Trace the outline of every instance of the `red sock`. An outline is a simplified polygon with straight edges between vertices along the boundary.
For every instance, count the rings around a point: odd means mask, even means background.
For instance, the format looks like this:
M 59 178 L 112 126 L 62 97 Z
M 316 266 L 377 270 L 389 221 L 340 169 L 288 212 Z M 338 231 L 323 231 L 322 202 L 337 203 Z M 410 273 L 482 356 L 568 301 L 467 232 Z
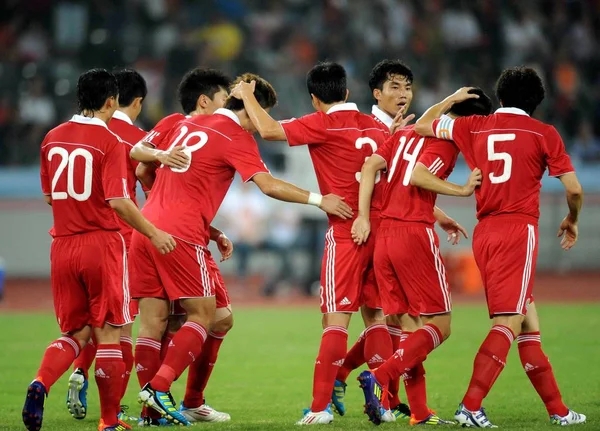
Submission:
M 107 426 L 117 424 L 120 407 L 121 394 L 123 385 L 123 378 L 125 369 L 120 344 L 98 344 L 97 349 L 95 368 L 95 378 L 99 393 L 100 402 L 101 418 Z
M 364 356 L 367 364 L 370 369 L 376 368 L 379 366 L 393 354 L 393 350 L 391 338 L 386 325 L 381 324 L 371 326 L 365 330 Z
M 335 380 L 339 367 L 343 364 L 347 347 L 348 334 L 346 328 L 339 326 L 330 326 L 324 329 L 322 337 L 318 356 L 315 365 L 313 385 L 313 399 L 311 407 L 311 411 L 316 412 L 324 411 L 331 400 L 332 393 Z
M 123 335 L 120 339 L 120 345 L 121 347 L 123 360 L 125 368 L 123 381 L 123 385 L 120 399 L 124 399 L 123 398 L 127 390 L 128 384 L 133 366 L 134 361 L 133 350 L 133 341 L 131 337 L 123 337 Z
M 413 333 L 403 342 L 398 350 L 384 364 L 374 371 L 375 376 L 380 383 L 385 387 L 389 386 L 390 381 L 398 378 L 407 371 L 424 361 L 429 353 L 441 344 L 443 340 L 440 330 L 434 324 L 427 324 Z
M 156 390 L 161 392 L 165 392 L 169 391 L 171 385 L 174 380 L 179 377 L 188 366 L 200 356 L 205 341 L 207 337 L 207 331 L 203 326 L 195 322 L 187 321 L 182 327 L 174 336 L 162 365 L 157 373 L 150 382 L 151 386 Z
M 427 398 L 425 376 L 425 370 L 422 362 L 404 374 L 404 381 L 407 397 L 411 412 L 417 421 L 421 421 L 427 418 L 431 413 L 427 405 Z
M 82 370 L 86 379 L 88 379 L 88 372 L 95 358 L 96 354 L 96 346 L 95 341 L 93 336 L 86 346 L 82 350 L 79 355 L 75 360 L 73 366 L 74 370 L 78 369 Z
M 511 329 L 502 325 L 494 325 L 491 329 L 488 335 L 482 344 L 475 358 L 473 374 L 466 394 L 463 399 L 463 403 L 466 409 L 472 411 L 476 411 L 480 409 L 483 400 L 487 395 L 506 364 L 506 359 L 512 343 L 514 340 L 514 335 Z
M 162 340 L 161 338 L 161 343 L 160 356 L 161 362 L 165 358 L 171 341 L 175 335 L 176 334 L 171 332 L 167 331 L 164 334 Z
M 388 391 L 388 396 L 391 408 L 394 408 L 401 404 L 401 401 L 399 397 L 400 378 L 390 380 Z M 409 332 L 405 337 L 400 326 L 392 325 L 388 325 L 388 331 L 391 337 L 392 345 L 392 352 L 397 351 L 400 345 L 401 341 L 408 337 Z
M 136 372 L 140 388 L 142 388 L 155 376 L 159 369 L 161 364 L 161 345 L 160 341 L 154 339 L 142 337 L 138 337 L 136 341 L 134 361 L 136 366 Z M 154 419 L 158 419 L 162 416 L 155 409 L 143 409 L 141 417 L 148 416 Z
M 65 335 L 60 338 L 52 342 L 45 351 L 42 361 L 35 380 L 37 380 L 43 383 L 48 392 L 51 387 L 70 367 L 73 362 L 80 352 L 80 345 L 76 339 L 67 335 Z
M 545 405 L 550 416 L 555 415 L 564 416 L 568 414 L 568 409 L 564 404 L 552 368 L 548 359 L 542 350 L 541 343 L 540 332 L 532 332 L 528 333 L 523 333 L 517 337 L 519 354 L 521 362 L 530 381 Z
M 337 373 L 336 380 L 343 382 L 347 381 L 348 376 L 351 372 L 365 363 L 364 355 L 365 335 L 365 330 L 359 336 L 357 340 L 351 348 L 347 353 L 345 357 L 343 365 L 339 369 Z
M 217 359 L 219 349 L 225 337 L 226 333 L 216 333 L 210 332 L 206 341 L 199 359 L 190 365 L 187 382 L 185 395 L 183 403 L 186 408 L 196 408 L 204 404 L 204 396 L 203 392 L 207 384 Z

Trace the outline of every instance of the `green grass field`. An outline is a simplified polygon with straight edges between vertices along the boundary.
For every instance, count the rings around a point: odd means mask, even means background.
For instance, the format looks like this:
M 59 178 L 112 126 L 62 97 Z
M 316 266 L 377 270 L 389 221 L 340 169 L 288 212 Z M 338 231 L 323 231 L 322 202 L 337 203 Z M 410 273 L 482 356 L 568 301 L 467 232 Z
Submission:
M 312 371 L 320 336 L 320 316 L 316 310 L 291 308 L 278 311 L 274 309 L 236 310 L 236 324 L 222 347 L 220 358 L 207 391 L 207 403 L 232 414 L 232 421 L 227 424 L 198 425 L 204 428 L 247 430 L 295 429 L 294 422 L 300 418 L 302 409 L 309 406 L 311 395 Z M 567 405 L 588 416 L 588 423 L 578 429 L 600 430 L 600 308 L 596 305 L 542 306 L 538 306 L 542 321 L 542 334 L 546 353 L 550 357 Z M 0 430 L 22 430 L 21 413 L 26 387 L 34 376 L 46 345 L 57 335 L 57 326 L 52 315 L 11 314 L 0 316 L 0 323 L 4 329 L 0 334 Z M 430 405 L 443 417 L 451 417 L 468 384 L 474 355 L 489 328 L 485 309 L 480 306 L 459 306 L 455 311 L 452 337 L 428 358 L 426 364 Z M 523 372 L 514 345 L 506 368 L 485 403 L 490 419 L 504 429 L 534 430 L 550 428 L 545 409 Z M 74 421 L 64 407 L 66 375 L 53 388 L 47 401 L 43 430 L 95 430 L 98 422 L 98 403 L 95 383 L 90 384 L 89 415 L 84 421 Z M 373 429 L 362 413 L 362 394 L 351 375 L 347 395 L 349 412 L 344 418 L 336 417 L 329 429 Z M 134 376 L 124 403 L 129 403 L 132 412 L 137 412 L 136 395 L 137 382 Z M 175 383 L 173 393 L 177 399 L 183 395 L 184 378 Z M 351 326 L 351 343 L 361 329 L 358 319 Z M 381 427 L 408 428 L 407 422 L 395 422 Z

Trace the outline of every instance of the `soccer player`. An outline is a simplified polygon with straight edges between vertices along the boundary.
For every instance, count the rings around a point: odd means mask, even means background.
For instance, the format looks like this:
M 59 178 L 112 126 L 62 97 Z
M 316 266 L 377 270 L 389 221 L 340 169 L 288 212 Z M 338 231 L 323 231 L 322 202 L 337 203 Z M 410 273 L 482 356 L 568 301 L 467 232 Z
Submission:
M 114 113 L 108 125 L 109 130 L 121 138 L 123 154 L 127 161 L 127 187 L 130 198 L 137 207 L 136 192 L 137 179 L 135 173 L 138 162 L 129 158 L 129 152 L 135 144 L 147 134 L 133 124 L 141 112 L 143 101 L 147 94 L 147 87 L 144 78 L 136 71 L 129 69 L 125 69 L 114 73 L 117 80 L 119 93 L 118 108 Z M 67 407 L 72 416 L 77 419 L 85 418 L 87 410 L 88 371 L 94 359 L 96 352 L 95 345 L 92 338 L 74 362 L 74 371 L 69 380 L 69 387 L 67 397 Z M 132 330 L 132 323 L 123 326 L 120 341 L 123 358 L 125 365 L 125 372 L 121 399 L 126 391 L 134 360 L 133 353 Z M 123 220 L 117 219 L 121 228 L 120 232 L 124 239 L 127 250 L 129 249 L 133 228 Z M 131 301 L 130 315 L 133 319 L 137 313 L 137 301 Z
M 344 218 L 352 217 L 352 210 L 340 197 L 333 195 L 323 196 L 300 189 L 293 185 L 272 177 L 259 155 L 257 144 L 251 134 L 256 129 L 240 100 L 229 98 L 224 109 L 218 109 L 212 116 L 200 115 L 181 121 L 170 134 L 170 145 L 180 143 L 191 160 L 185 168 L 160 168 L 156 180 L 143 213 L 157 224 L 171 230 L 180 241 L 175 252 L 167 256 L 161 256 L 153 251 L 144 237 L 134 233 L 131 252 L 132 262 L 133 297 L 140 298 L 140 312 L 144 336 L 158 345 L 164 331 L 168 309 L 168 300 L 179 300 L 187 315 L 187 321 L 175 335 L 161 365 L 158 350 L 143 366 L 156 373 L 138 395 L 145 405 L 158 411 L 168 420 L 177 424 L 188 424 L 189 420 L 176 409 L 170 391 L 171 384 L 203 351 L 207 338 L 209 325 L 215 321 L 215 290 L 226 290 L 217 267 L 206 247 L 210 238 L 210 225 L 232 182 L 235 172 L 239 172 L 244 181 L 253 181 L 263 193 L 278 200 L 316 205 L 328 213 Z M 246 74 L 237 79 L 256 82 L 256 97 L 263 108 L 268 109 L 274 106 L 277 100 L 275 91 L 269 83 L 256 75 Z
M 372 107 L 372 117 L 386 127 L 393 133 L 398 126 L 402 127 L 415 117 L 413 113 L 404 119 L 403 115 L 407 113 L 413 98 L 412 84 L 413 80 L 413 73 L 411 69 L 399 60 L 390 60 L 386 59 L 375 65 L 370 74 L 369 84 L 373 97 L 378 103 Z M 347 353 L 343 364 L 338 370 L 332 395 L 332 403 L 335 411 L 342 415 L 346 413 L 346 407 L 344 402 L 347 378 L 352 371 L 369 361 L 369 366 L 376 366 L 387 358 L 365 357 L 365 339 L 366 331 L 363 331 L 357 340 Z M 409 407 L 401 401 L 398 395 L 399 389 L 399 379 L 390 385 L 389 391 L 391 411 L 397 419 L 408 419 L 411 415 Z M 386 321 L 391 338 L 393 351 L 397 350 L 402 337 L 401 324 L 395 316 L 386 316 Z M 365 311 L 365 305 L 360 309 Z
M 54 225 L 50 232 L 53 237 L 51 249 L 51 282 L 56 315 L 62 335 L 48 346 L 36 376 L 28 388 L 23 413 L 23 422 L 28 430 L 39 430 L 42 425 L 44 401 L 51 387 L 70 366 L 94 333 L 97 343 L 95 375 L 100 397 L 101 416 L 99 430 L 121 431 L 130 427 L 117 419 L 123 382 L 124 366 L 119 340 L 122 326 L 130 323 L 126 247 L 114 212 L 150 241 L 158 253 L 168 253 L 175 249 L 175 241 L 170 235 L 158 229 L 144 217 L 130 199 L 126 181 L 127 168 L 122 145 L 118 137 L 108 130 L 107 124 L 117 108 L 118 86 L 115 76 L 103 69 L 92 69 L 81 75 L 78 80 L 77 93 L 80 114 L 49 132 L 41 145 L 41 183 L 46 202 L 52 206 Z
M 460 233 L 466 236 L 464 229 L 435 206 L 436 194 L 414 187 L 411 181 L 411 175 L 416 166 L 424 166 L 442 180 L 448 177 L 453 170 L 459 150 L 439 139 L 423 138 L 415 133 L 413 125 L 397 131 L 363 166 L 360 189 L 359 214 L 353 225 L 352 234 L 357 244 L 363 244 L 370 236 L 369 210 L 376 176 L 379 171 L 387 170 L 381 217 L 382 221 L 377 234 L 374 263 L 375 271 L 385 313 L 394 316 L 400 323 L 404 340 L 410 340 L 412 335 L 430 334 L 438 345 L 450 335 L 451 297 L 444 264 L 439 251 L 439 240 L 433 228 L 435 221 L 448 233 L 448 238 L 454 244 L 458 243 Z M 427 407 L 425 376 L 423 364 L 418 365 L 382 381 L 387 385 L 403 374 L 411 412 L 410 425 L 439 425 L 454 423 L 439 418 Z M 449 115 L 455 117 L 460 115 L 489 114 L 491 110 L 491 100 L 479 89 L 480 99 L 471 99 L 455 106 Z M 370 387 L 366 385 L 367 414 L 374 423 L 380 424 L 378 401 L 372 406 Z M 461 191 L 464 196 L 470 196 L 480 181 L 481 174 L 476 170 Z M 361 373 L 359 380 L 370 379 L 371 373 Z M 405 349 L 406 341 L 399 344 L 399 349 Z
M 346 102 L 349 93 L 346 84 L 346 72 L 341 65 L 334 63 L 321 63 L 312 68 L 307 75 L 307 86 L 316 112 L 300 118 L 279 123 L 260 107 L 252 92 L 252 86 L 242 83 L 231 92 L 242 99 L 253 122 L 264 139 L 286 141 L 291 146 L 308 145 L 321 192 L 342 194 L 353 209 L 358 209 L 358 193 L 361 167 L 365 159 L 371 156 L 390 134 L 388 128 L 367 115 L 360 113 L 355 104 Z M 351 222 L 330 216 L 321 275 L 321 310 L 323 314 L 323 333 L 314 372 L 313 397 L 311 408 L 298 423 L 302 425 L 329 423 L 334 419 L 329 405 L 338 369 L 343 363 L 347 348 L 347 329 L 352 313 L 357 312 L 364 303 L 363 317 L 367 328 L 365 332 L 364 357 L 371 359 L 370 365 L 389 357 L 393 351 L 390 337 L 383 313 L 379 308 L 379 297 L 373 276 L 369 277 L 372 266 L 373 246 L 359 247 L 353 243 L 350 233 Z M 374 218 L 378 218 L 380 204 L 381 188 L 377 186 L 372 210 Z M 386 405 L 386 419 L 392 422 L 396 419 Z
M 453 140 L 463 154 L 470 168 L 479 167 L 484 175 L 481 187 L 476 191 L 478 223 L 474 232 L 473 245 L 474 255 L 483 279 L 490 318 L 494 324 L 475 357 L 473 374 L 467 391 L 455 415 L 456 420 L 462 425 L 486 428 L 494 427 L 482 407 L 482 403 L 505 365 L 510 348 L 516 337 L 521 362 L 530 381 L 544 402 L 552 424 L 565 425 L 585 423 L 586 417 L 567 408 L 564 404 L 549 361 L 541 348 L 539 320 L 532 293 L 538 247 L 539 196 L 542 176 L 547 168 L 550 176 L 559 178 L 565 188 L 569 212 L 559 226 L 558 236 L 562 238 L 561 245 L 566 251 L 575 245 L 578 235 L 578 220 L 583 200 L 583 192 L 561 138 L 555 128 L 532 118 L 532 114 L 545 97 L 545 90 L 541 79 L 532 68 L 516 67 L 504 71 L 497 82 L 496 93 L 502 107 L 491 115 L 453 119 L 441 116 L 444 112 L 463 100 L 477 96 L 468 88 L 463 88 L 426 111 L 416 124 L 415 129 L 419 134 Z M 428 189 L 442 194 L 445 190 L 430 179 Z
M 176 146 L 169 150 L 170 141 L 166 138 L 173 127 L 181 120 L 196 115 L 209 115 L 224 106 L 231 79 L 218 70 L 197 68 L 188 72 L 183 78 L 178 88 L 178 98 L 185 114 L 175 113 L 160 121 L 131 151 L 131 158 L 143 161 L 136 172 L 150 189 L 155 181 L 157 167 L 162 163 L 166 166 L 178 168 L 185 167 L 189 161 L 189 157 Z M 232 419 L 228 413 L 217 411 L 205 402 L 204 391 L 217 360 L 220 347 L 226 335 L 233 327 L 233 314 L 229 298 L 224 290 L 218 290 L 217 295 L 217 309 L 215 313 L 215 321 L 210 326 L 207 340 L 200 358 L 192 363 L 189 370 L 185 396 L 181 408 L 182 414 L 191 422 L 222 422 Z M 161 357 L 165 356 L 170 342 L 174 335 L 185 322 L 185 311 L 175 302 L 172 307 L 167 328 L 161 343 Z M 136 362 L 140 369 L 140 387 L 144 386 L 153 376 L 144 366 L 146 354 L 154 355 L 156 344 L 140 336 L 136 345 Z M 222 255 L 221 262 L 228 259 L 232 256 L 233 245 L 223 232 L 211 226 L 211 240 L 216 242 Z M 160 417 L 151 409 L 141 415 L 145 423 L 158 423 Z

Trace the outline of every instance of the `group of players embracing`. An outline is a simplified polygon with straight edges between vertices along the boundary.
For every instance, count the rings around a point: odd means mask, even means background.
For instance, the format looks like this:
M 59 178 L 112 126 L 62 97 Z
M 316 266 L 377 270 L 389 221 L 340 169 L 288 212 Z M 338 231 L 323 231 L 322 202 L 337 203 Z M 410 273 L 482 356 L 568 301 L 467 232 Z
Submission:
M 53 213 L 51 273 L 55 311 L 62 335 L 47 348 L 38 373 L 28 389 L 22 418 L 28 431 L 41 429 L 44 401 L 52 385 L 72 366 L 66 405 L 73 417 L 82 420 L 87 414 L 88 370 L 95 359 L 95 378 L 100 396 L 100 431 L 131 429 L 120 403 L 134 367 L 140 384 L 141 426 L 228 421 L 231 417 L 207 405 L 203 395 L 222 343 L 233 324 L 232 308 L 223 279 L 207 245 L 215 241 L 224 261 L 232 256 L 233 244 L 211 224 L 237 172 L 244 182 L 253 181 L 264 194 L 277 200 L 317 206 L 329 215 L 321 273 L 320 303 L 323 331 L 314 371 L 312 403 L 297 425 L 332 423 L 334 410 L 343 416 L 347 376 L 365 362 L 370 369 L 359 376 L 369 420 L 376 424 L 404 419 L 415 425 L 455 424 L 436 415 L 427 404 L 424 362 L 430 352 L 451 336 L 451 294 L 434 224 L 445 230 L 452 245 L 468 235 L 464 228 L 435 205 L 437 194 L 466 197 L 476 194 L 478 223 L 473 234 L 473 252 L 483 280 L 492 327 L 476 355 L 472 378 L 453 420 L 466 427 L 495 428 L 481 405 L 503 368 L 511 345 L 516 338 L 523 369 L 544 403 L 553 425 L 584 423 L 586 418 L 564 406 L 550 363 L 541 348 L 539 321 L 532 293 L 537 255 L 540 181 L 546 169 L 564 184 L 569 212 L 557 232 L 564 250 L 575 245 L 583 192 L 557 130 L 530 117 L 545 97 L 542 81 L 533 69 L 518 67 L 503 71 L 495 89 L 501 108 L 492 113 L 492 101 L 481 89 L 463 87 L 426 111 L 413 126 L 408 112 L 413 97 L 411 69 L 399 60 L 383 60 L 373 68 L 368 82 L 376 103 L 370 115 L 361 113 L 349 97 L 345 69 L 335 62 L 319 63 L 308 72 L 306 83 L 315 113 L 277 122 L 268 112 L 277 102 L 276 92 L 266 80 L 249 72 L 232 81 L 220 71 L 198 68 L 186 73 L 177 91 L 183 112 L 166 116 L 148 134 L 135 126 L 148 90 L 140 73 L 127 69 L 113 73 L 95 68 L 80 75 L 77 90 L 79 113 L 47 134 L 41 146 L 41 186 Z M 318 194 L 273 177 L 261 159 L 253 133 L 269 140 L 308 146 L 320 190 Z M 464 186 L 447 181 L 461 152 L 472 172 Z M 349 318 L 360 310 L 366 329 L 347 351 Z M 189 367 L 186 392 L 179 407 L 170 392 L 171 384 Z M 134 195 L 138 179 L 149 197 L 141 212 Z M 131 327 L 134 316 L 139 315 L 139 329 L 134 352 Z M 405 385 L 407 404 L 400 401 L 400 379 Z

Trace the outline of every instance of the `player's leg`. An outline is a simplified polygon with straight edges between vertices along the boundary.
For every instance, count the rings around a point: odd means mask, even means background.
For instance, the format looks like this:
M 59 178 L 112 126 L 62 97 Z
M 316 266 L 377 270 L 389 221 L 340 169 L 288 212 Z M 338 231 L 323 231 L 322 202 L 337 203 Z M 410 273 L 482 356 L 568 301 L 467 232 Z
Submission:
M 542 350 L 540 332 L 539 318 L 535 304 L 531 302 L 528 307 L 527 314 L 523 322 L 521 334 L 517 338 L 519 355 L 523 367 L 531 383 L 544 403 L 550 417 L 551 423 L 558 425 L 567 425 L 585 423 L 586 416 L 572 411 L 563 403 L 561 394 L 548 358 Z
M 168 349 L 172 339 L 175 335 L 178 330 L 182 327 L 186 320 L 185 310 L 180 305 L 178 300 L 174 301 L 170 301 L 170 312 L 168 317 L 167 326 L 161 340 L 161 350 L 160 355 L 161 361 L 166 356 Z
M 399 395 L 400 389 L 400 383 L 401 379 L 396 379 L 391 381 L 388 390 L 392 415 L 393 414 L 397 419 L 410 419 L 411 415 L 411 411 L 409 405 L 402 402 Z M 386 315 L 386 323 L 392 342 L 392 352 L 397 351 L 402 341 L 407 338 L 407 335 L 403 337 L 403 328 L 401 318 L 402 315 Z
M 190 365 L 187 382 L 185 396 L 181 408 L 181 412 L 191 422 L 220 422 L 229 421 L 232 417 L 227 413 L 218 411 L 206 404 L 204 392 L 217 360 L 219 350 L 224 339 L 233 326 L 233 314 L 228 294 L 224 282 L 215 263 L 213 270 L 216 282 L 216 305 L 215 320 L 210 325 L 207 339 L 199 359 Z
M 351 348 L 348 351 L 343 364 L 340 368 L 336 377 L 336 384 L 335 388 L 342 388 L 345 393 L 346 381 L 350 373 L 365 363 L 364 355 L 365 335 L 365 331 L 362 331 L 358 338 Z M 368 317 L 364 314 L 369 312 L 365 304 L 361 308 L 361 314 L 364 322 L 368 321 Z M 341 412 L 336 409 L 336 410 L 342 416 L 346 411 Z
M 132 335 L 133 326 L 133 322 L 126 325 L 121 328 L 120 343 L 123 360 L 125 368 L 120 400 L 122 402 L 128 387 L 134 362 L 133 341 Z M 130 418 L 127 414 L 128 405 L 121 405 L 119 419 L 124 420 L 135 420 L 135 418 Z M 135 308 L 137 310 L 137 303 Z M 132 318 L 133 314 L 131 314 Z

